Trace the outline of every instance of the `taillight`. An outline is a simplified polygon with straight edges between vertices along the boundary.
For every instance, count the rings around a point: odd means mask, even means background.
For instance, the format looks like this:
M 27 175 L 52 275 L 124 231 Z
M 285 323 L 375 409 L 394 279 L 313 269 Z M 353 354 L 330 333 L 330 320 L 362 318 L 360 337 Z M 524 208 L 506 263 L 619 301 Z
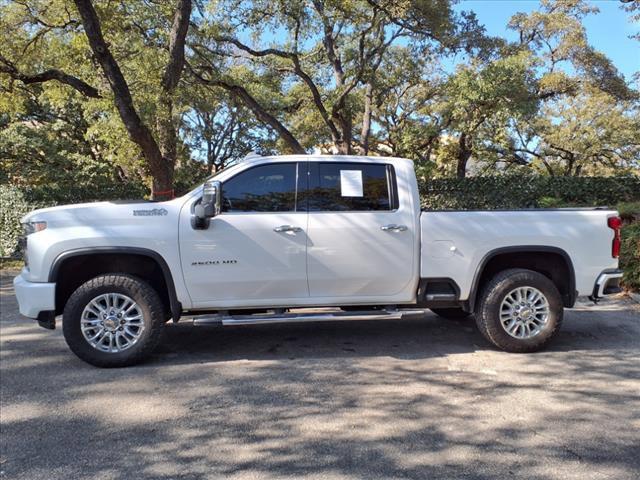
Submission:
M 610 217 L 607 221 L 608 227 L 614 230 L 614 238 L 612 244 L 612 258 L 618 258 L 620 253 L 621 243 L 621 237 L 620 232 L 622 225 L 622 221 L 620 217 Z

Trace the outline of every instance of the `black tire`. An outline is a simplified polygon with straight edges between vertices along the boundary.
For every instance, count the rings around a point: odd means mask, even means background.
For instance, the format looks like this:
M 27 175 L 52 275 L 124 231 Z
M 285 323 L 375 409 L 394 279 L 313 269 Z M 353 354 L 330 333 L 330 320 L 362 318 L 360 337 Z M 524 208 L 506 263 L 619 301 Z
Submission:
M 534 271 L 522 269 L 510 269 L 501 272 L 494 276 L 483 288 L 476 313 L 476 323 L 480 331 L 486 339 L 499 348 L 508 352 L 521 353 L 538 351 L 544 348 L 558 332 L 562 324 L 564 307 L 560 293 L 553 282 L 543 275 Z M 548 314 L 546 322 L 542 326 L 537 334 L 529 338 L 516 338 L 508 333 L 500 320 L 500 312 L 503 302 L 508 295 L 519 287 L 533 287 L 543 294 L 548 303 Z
M 469 317 L 472 313 L 464 311 L 462 308 L 432 308 L 431 311 L 437 315 L 444 318 L 449 319 L 463 319 Z
M 71 296 L 67 302 L 63 314 L 63 332 L 67 345 L 79 358 L 92 365 L 105 368 L 130 366 L 140 362 L 153 352 L 160 341 L 166 317 L 162 302 L 156 291 L 146 282 L 136 277 L 125 274 L 111 274 L 94 278 L 81 285 Z M 83 335 L 81 329 L 81 320 L 82 312 L 92 299 L 106 293 L 113 293 L 125 295 L 135 301 L 140 308 L 143 318 L 144 328 L 137 341 L 129 347 L 119 352 L 105 352 L 93 347 Z

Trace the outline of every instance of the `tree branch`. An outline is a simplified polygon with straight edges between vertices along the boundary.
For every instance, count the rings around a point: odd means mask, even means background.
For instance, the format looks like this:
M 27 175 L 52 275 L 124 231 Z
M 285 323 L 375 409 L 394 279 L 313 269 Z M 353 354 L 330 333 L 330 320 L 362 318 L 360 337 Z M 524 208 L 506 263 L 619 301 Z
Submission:
M 208 79 L 203 76 L 187 62 L 187 66 L 196 79 L 205 85 L 222 88 L 243 102 L 256 116 L 260 121 L 274 129 L 294 153 L 299 154 L 306 154 L 305 150 L 293 135 L 277 118 L 272 115 L 242 86 L 230 83 L 220 79 Z M 210 67 L 202 66 L 201 69 L 210 70 Z
M 327 56 L 333 68 L 336 85 L 340 87 L 344 84 L 344 73 L 341 61 L 335 50 L 334 25 L 330 23 L 328 18 L 325 13 L 323 3 L 318 0 L 314 0 L 313 4 L 316 11 L 320 17 L 323 25 L 324 34 L 323 41 Z
M 241 42 L 236 38 L 228 36 L 216 36 L 212 38 L 219 42 L 234 44 L 239 49 L 244 51 L 255 57 L 263 57 L 272 55 L 292 60 L 297 56 L 295 53 L 277 49 L 271 48 L 260 50 L 256 50 Z
M 295 53 L 272 48 L 261 50 L 256 50 L 246 45 L 233 37 L 223 36 L 218 36 L 215 40 L 231 44 L 253 56 L 262 57 L 273 55 L 290 60 L 293 65 L 293 71 L 307 86 L 312 96 L 313 101 L 320 114 L 331 133 L 332 137 L 335 141 L 341 137 L 337 129 L 323 103 L 321 94 L 317 86 L 311 77 L 302 68 L 299 56 Z
M 59 82 L 70 86 L 85 96 L 92 98 L 101 98 L 97 89 L 91 86 L 82 80 L 57 69 L 50 69 L 34 75 L 29 75 L 19 72 L 15 66 L 5 58 L 0 55 L 0 72 L 8 74 L 11 77 L 22 82 L 26 85 L 38 83 L 43 83 L 48 81 L 55 80 Z

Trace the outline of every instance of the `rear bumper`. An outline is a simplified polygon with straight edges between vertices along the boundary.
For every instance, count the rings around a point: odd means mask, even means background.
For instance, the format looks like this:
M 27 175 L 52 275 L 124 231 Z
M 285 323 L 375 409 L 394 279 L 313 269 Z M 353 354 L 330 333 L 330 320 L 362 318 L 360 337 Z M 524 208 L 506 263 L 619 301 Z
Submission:
M 601 273 L 596 280 L 591 298 L 592 300 L 596 300 L 605 296 L 613 294 L 620 293 L 622 290 L 620 286 L 620 281 L 623 275 L 623 271 L 619 269 L 613 270 L 606 270 Z
M 21 274 L 15 277 L 13 283 L 21 314 L 27 317 L 37 319 L 42 312 L 50 312 L 55 311 L 55 283 L 39 283 L 26 281 Z

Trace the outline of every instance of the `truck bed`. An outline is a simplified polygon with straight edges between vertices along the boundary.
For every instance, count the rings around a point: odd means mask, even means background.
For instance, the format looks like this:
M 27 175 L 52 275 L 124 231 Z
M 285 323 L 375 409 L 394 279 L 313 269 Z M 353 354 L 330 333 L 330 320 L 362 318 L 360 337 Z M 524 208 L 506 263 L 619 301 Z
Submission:
M 521 249 L 527 247 L 535 251 L 555 251 L 577 261 L 572 263 L 575 276 L 575 287 L 579 295 L 590 295 L 596 278 L 604 268 L 617 268 L 617 259 L 611 257 L 611 248 L 614 232 L 607 225 L 607 217 L 616 216 L 616 211 L 602 208 L 572 208 L 566 209 L 498 210 L 474 211 L 423 211 L 420 216 L 421 236 L 421 255 L 420 270 L 422 278 L 440 277 L 452 279 L 459 288 L 459 299 L 464 300 L 469 297 L 477 270 L 492 256 L 516 246 Z

